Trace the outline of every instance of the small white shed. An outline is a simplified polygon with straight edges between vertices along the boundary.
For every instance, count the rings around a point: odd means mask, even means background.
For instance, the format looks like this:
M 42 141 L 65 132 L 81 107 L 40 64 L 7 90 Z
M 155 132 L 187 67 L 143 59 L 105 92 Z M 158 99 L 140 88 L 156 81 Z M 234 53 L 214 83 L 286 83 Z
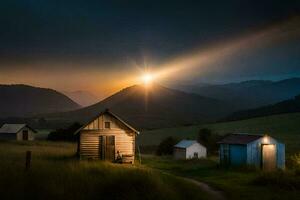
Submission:
M 14 140 L 23 141 L 34 140 L 34 133 L 36 133 L 36 130 L 35 130 L 27 125 L 28 124 L 4 124 L 0 129 L 0 140 Z
M 177 159 L 185 159 L 202 158 L 206 158 L 207 156 L 207 152 L 206 147 L 202 145 L 195 140 L 183 140 L 174 146 L 174 158 Z

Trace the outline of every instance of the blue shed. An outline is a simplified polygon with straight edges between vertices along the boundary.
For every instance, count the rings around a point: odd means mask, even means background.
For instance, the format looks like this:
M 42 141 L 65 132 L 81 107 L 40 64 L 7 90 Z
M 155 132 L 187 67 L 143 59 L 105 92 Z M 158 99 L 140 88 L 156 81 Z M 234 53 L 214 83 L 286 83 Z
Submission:
M 221 165 L 226 166 L 252 165 L 261 168 L 265 170 L 273 170 L 278 168 L 283 169 L 285 168 L 285 145 L 279 142 L 273 138 L 267 135 L 238 134 L 230 134 L 217 143 L 221 144 L 220 145 L 219 153 L 220 161 Z

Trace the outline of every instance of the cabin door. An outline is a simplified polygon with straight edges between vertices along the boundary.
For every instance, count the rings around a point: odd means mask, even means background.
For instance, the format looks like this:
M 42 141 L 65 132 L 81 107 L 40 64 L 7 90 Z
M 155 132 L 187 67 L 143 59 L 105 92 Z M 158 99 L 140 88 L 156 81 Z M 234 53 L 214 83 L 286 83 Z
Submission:
M 270 171 L 275 170 L 276 168 L 276 149 L 274 144 L 269 144 L 267 145 L 262 145 L 262 164 L 263 170 Z
M 100 136 L 99 141 L 100 139 L 99 144 L 100 145 L 99 148 L 100 152 L 99 152 L 101 160 L 114 161 L 115 159 L 115 136 Z
M 27 141 L 29 137 L 28 134 L 28 130 L 23 130 L 22 133 L 22 139 Z

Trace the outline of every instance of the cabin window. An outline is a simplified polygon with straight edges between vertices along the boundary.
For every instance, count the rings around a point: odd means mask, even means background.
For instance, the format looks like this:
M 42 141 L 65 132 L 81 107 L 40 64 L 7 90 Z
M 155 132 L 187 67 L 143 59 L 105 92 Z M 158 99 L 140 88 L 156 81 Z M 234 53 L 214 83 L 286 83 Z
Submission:
M 110 129 L 111 127 L 111 126 L 110 122 L 105 122 L 105 129 Z

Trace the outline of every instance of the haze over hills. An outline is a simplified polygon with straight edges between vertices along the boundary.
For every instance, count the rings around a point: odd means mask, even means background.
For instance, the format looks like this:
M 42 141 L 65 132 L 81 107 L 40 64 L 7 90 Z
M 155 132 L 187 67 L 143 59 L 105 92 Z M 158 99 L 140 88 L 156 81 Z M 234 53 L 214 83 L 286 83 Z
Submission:
M 292 78 L 279 81 L 252 80 L 238 83 L 232 83 L 220 85 L 206 85 L 202 84 L 190 85 L 177 85 L 173 86 L 178 89 L 183 91 L 196 93 L 200 95 L 217 99 L 233 103 L 240 109 L 246 109 L 255 108 L 275 103 L 292 98 L 300 93 L 300 78 Z
M 74 91 L 70 92 L 64 91 L 62 93 L 69 97 L 71 99 L 75 102 L 84 107 L 89 106 L 96 103 L 100 101 L 100 98 L 97 97 L 93 94 L 87 91 L 79 90 L 78 91 Z
M 126 88 L 120 91 L 100 102 L 91 106 L 74 111 L 63 113 L 48 115 L 47 119 L 55 118 L 68 119 L 68 120 L 84 122 L 96 115 L 101 111 L 108 108 L 123 118 L 135 127 L 145 129 L 168 127 L 196 123 L 201 123 L 215 120 L 228 114 L 234 109 L 232 105 L 227 104 L 219 100 L 200 96 L 200 95 L 188 93 L 168 88 L 155 84 L 148 88 L 143 85 L 137 85 Z
M 14 117 L 25 117 L 36 114 L 45 113 L 61 112 L 66 111 L 75 110 L 81 107 L 76 103 L 66 96 L 54 90 L 50 89 L 34 87 L 26 85 L 0 85 L 0 108 L 1 118 Z
M 224 119 L 226 120 L 235 120 L 246 119 L 256 117 L 266 116 L 270 115 L 286 113 L 300 112 L 300 95 L 299 95 L 297 96 L 296 96 L 292 99 L 287 100 L 271 105 L 261 107 L 254 109 L 244 110 L 236 112 Z
M 239 117 L 248 117 L 255 116 L 260 112 L 259 116 L 269 115 L 278 110 L 272 107 L 262 108 L 263 112 L 259 110 L 236 112 L 253 107 L 261 107 L 255 105 L 271 105 L 289 97 L 295 93 L 300 95 L 300 78 L 295 78 L 276 82 L 268 81 L 250 81 L 220 85 L 211 85 L 203 84 L 199 87 L 195 86 L 186 87 L 191 93 L 165 87 L 154 84 L 146 90 L 145 85 L 136 85 L 126 88 L 99 102 L 88 107 L 82 108 L 68 97 L 54 90 L 39 88 L 23 85 L 2 85 L 0 88 L 0 106 L 1 118 L 16 117 L 31 117 L 35 115 L 33 119 L 37 119 L 44 118 L 55 127 L 55 124 L 69 124 L 76 121 L 84 123 L 106 108 L 110 109 L 134 126 L 141 129 L 149 129 L 203 123 L 216 121 L 231 116 L 228 119 Z M 82 96 L 83 101 L 87 93 L 77 92 Z M 282 112 L 291 112 L 289 110 Z

